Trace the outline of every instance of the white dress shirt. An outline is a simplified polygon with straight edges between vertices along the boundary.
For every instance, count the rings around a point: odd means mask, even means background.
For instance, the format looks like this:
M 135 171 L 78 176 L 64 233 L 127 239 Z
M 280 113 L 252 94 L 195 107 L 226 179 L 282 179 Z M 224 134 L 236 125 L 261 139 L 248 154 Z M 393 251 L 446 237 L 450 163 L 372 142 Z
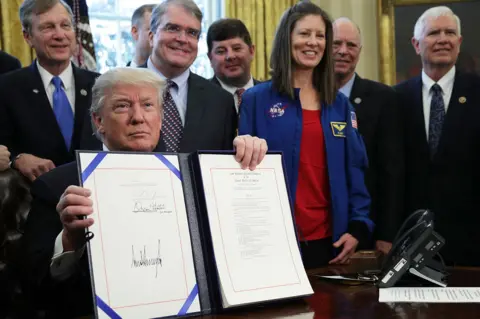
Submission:
M 354 73 L 351 79 L 343 86 L 339 89 L 340 92 L 344 94 L 347 98 L 350 98 L 351 93 L 353 86 L 356 75 L 355 73 Z
M 75 113 L 75 82 L 73 72 L 73 68 L 70 62 L 68 66 L 59 76 L 62 81 L 64 90 L 66 94 L 74 115 Z M 53 94 L 55 90 L 55 87 L 51 80 L 54 76 L 39 64 L 37 59 L 37 67 L 43 83 L 47 97 L 53 109 Z
M 54 246 L 53 256 L 51 260 L 50 270 L 51 276 L 54 280 L 62 281 L 69 278 L 74 272 L 76 263 L 79 261 L 85 250 L 85 245 L 76 251 L 72 251 L 64 252 L 62 239 L 63 233 L 63 229 L 56 238 Z M 103 143 L 103 151 L 109 151 L 109 150 Z
M 445 108 L 445 114 L 447 113 L 448 107 L 451 97 L 453 89 L 455 74 L 455 65 L 451 70 L 444 75 L 438 82 L 433 81 L 422 69 L 422 82 L 423 110 L 424 114 L 426 137 L 428 141 L 429 133 L 429 123 L 432 96 L 431 87 L 436 83 L 441 87 Z
M 171 79 L 170 80 L 174 82 L 177 86 L 170 89 L 170 93 L 174 101 L 180 116 L 181 120 L 183 126 L 185 126 L 185 120 L 187 108 L 188 84 L 188 79 L 190 75 L 190 70 L 188 69 L 178 76 Z M 157 69 L 149 57 L 147 64 L 147 68 L 157 73 L 162 79 L 166 80 L 167 78 Z
M 138 66 L 135 61 L 135 57 L 132 57 L 132 61 L 131 59 L 129 67 L 135 68 L 138 67 Z
M 224 89 L 233 95 L 237 112 L 238 114 L 239 108 L 239 99 L 237 95 L 235 93 L 237 90 L 242 88 L 246 90 L 254 86 L 254 84 L 253 77 L 250 77 L 250 80 L 242 87 L 237 87 L 229 85 L 225 83 L 217 77 L 217 79 L 219 82 L 222 88 Z

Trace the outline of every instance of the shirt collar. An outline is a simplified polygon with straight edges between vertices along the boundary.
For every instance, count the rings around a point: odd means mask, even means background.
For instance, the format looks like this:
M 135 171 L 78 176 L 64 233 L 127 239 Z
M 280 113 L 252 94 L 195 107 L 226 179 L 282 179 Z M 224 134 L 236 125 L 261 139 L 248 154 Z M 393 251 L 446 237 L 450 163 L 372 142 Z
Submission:
M 224 89 L 230 93 L 233 94 L 237 91 L 235 90 L 242 88 L 246 90 L 254 86 L 253 77 L 251 76 L 248 82 L 242 87 L 237 87 L 229 85 L 225 83 L 217 77 L 216 77 L 223 89 Z
M 110 151 L 106 145 L 104 144 L 102 144 L 103 148 L 103 151 Z
M 351 92 L 353 87 L 354 81 L 356 77 L 356 74 L 354 73 L 350 80 L 342 87 L 338 90 L 342 93 L 348 98 L 350 98 Z
M 73 75 L 73 68 L 71 63 L 69 63 L 68 66 L 59 76 L 62 81 L 64 89 L 69 90 L 73 85 L 74 78 Z M 36 62 L 38 70 L 45 88 L 47 88 L 51 83 L 52 79 L 54 76 L 39 64 L 38 59 Z
M 429 77 L 425 72 L 426 71 L 422 70 L 422 82 L 424 87 L 430 92 L 431 87 L 436 83 L 442 88 L 442 92 L 445 92 L 447 88 L 453 87 L 454 79 L 456 70 L 454 65 L 438 82 L 436 82 Z
M 188 69 L 184 71 L 184 72 L 177 76 L 173 78 L 169 79 L 170 80 L 174 82 L 178 87 L 178 88 L 182 87 L 186 85 L 190 74 L 190 70 Z M 155 72 L 164 80 L 166 80 L 167 79 L 155 66 L 151 60 L 151 58 L 150 57 L 147 61 L 147 68 L 154 71 Z
M 135 61 L 135 56 L 133 56 L 131 61 L 130 62 L 130 67 L 134 68 L 137 67 L 138 67 L 138 66 Z

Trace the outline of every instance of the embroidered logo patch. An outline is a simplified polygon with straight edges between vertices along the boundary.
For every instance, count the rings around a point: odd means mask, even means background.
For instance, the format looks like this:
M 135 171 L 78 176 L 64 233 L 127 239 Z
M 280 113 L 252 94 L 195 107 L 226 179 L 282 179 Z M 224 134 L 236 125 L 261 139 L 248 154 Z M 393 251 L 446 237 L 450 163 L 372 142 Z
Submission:
M 282 103 L 277 103 L 270 107 L 270 108 L 268 112 L 270 117 L 273 118 L 279 117 L 283 116 L 287 107 L 287 105 L 282 106 Z
M 331 126 L 333 135 L 337 137 L 346 137 L 345 130 L 346 126 L 347 126 L 346 122 L 330 122 Z

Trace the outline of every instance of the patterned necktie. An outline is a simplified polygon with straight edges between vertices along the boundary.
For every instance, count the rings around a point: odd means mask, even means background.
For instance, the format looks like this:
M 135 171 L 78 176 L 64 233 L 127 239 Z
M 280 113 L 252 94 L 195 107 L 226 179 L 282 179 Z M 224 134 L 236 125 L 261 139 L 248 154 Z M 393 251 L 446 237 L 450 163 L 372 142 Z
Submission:
M 236 90 L 234 94 L 237 96 L 238 100 L 237 109 L 238 107 L 238 112 L 240 112 L 240 107 L 242 100 L 242 96 L 245 91 L 245 89 L 244 88 L 240 88 Z
M 74 118 L 73 111 L 69 102 L 66 94 L 62 87 L 62 80 L 57 76 L 52 78 L 52 82 L 55 87 L 53 94 L 53 110 L 58 124 L 64 139 L 67 150 L 70 150 L 72 134 L 73 134 Z
M 431 158 L 435 155 L 439 142 L 445 116 L 445 107 L 443 98 L 442 93 L 442 89 L 436 82 L 431 89 L 432 93 L 432 97 L 430 110 L 429 129 L 429 137 L 428 141 L 429 145 Z
M 164 93 L 164 118 L 161 135 L 166 147 L 166 152 L 178 152 L 181 139 L 183 135 L 183 128 L 179 112 L 170 92 L 171 88 L 177 86 L 172 80 L 167 80 L 167 84 Z

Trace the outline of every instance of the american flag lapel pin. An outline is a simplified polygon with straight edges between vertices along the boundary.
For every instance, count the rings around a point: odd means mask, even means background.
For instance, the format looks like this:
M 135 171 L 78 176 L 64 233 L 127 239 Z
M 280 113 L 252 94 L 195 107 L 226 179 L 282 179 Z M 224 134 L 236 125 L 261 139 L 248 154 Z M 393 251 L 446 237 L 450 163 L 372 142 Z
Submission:
M 352 127 L 356 129 L 358 128 L 357 124 L 357 120 L 356 113 L 353 111 L 351 111 L 351 119 Z
M 37 89 L 33 89 L 33 92 L 36 94 L 40 93 L 39 92 L 39 90 Z

